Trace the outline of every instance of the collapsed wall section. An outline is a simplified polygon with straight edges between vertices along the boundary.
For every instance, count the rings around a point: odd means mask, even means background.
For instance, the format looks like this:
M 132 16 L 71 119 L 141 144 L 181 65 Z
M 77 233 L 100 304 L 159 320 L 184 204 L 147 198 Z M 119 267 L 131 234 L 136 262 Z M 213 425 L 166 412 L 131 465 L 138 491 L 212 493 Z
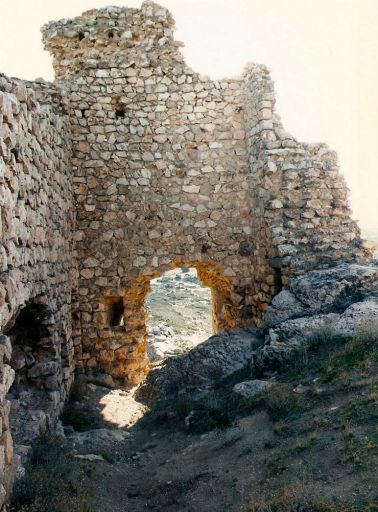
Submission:
M 273 275 L 277 290 L 287 284 L 289 277 L 293 274 L 311 269 L 332 266 L 341 261 L 370 261 L 374 251 L 370 242 L 365 243 L 361 238 L 361 232 L 353 218 L 348 199 L 349 193 L 343 177 L 339 172 L 336 153 L 330 150 L 326 144 L 310 144 L 298 142 L 292 135 L 285 131 L 275 110 L 274 86 L 267 68 L 262 65 L 251 64 L 247 66 L 244 76 L 246 92 L 245 105 L 246 136 L 248 155 L 248 180 L 252 214 L 252 230 L 255 235 L 252 250 L 257 260 L 253 301 L 254 314 L 258 315 L 259 304 L 266 308 L 271 299 L 266 286 Z
M 69 162 L 71 153 L 70 128 L 65 95 L 52 84 L 25 82 L 0 75 L 0 210 L 1 214 L 0 275 L 0 405 L 1 421 L 0 456 L 0 474 L 5 475 L 0 488 L 1 500 L 12 476 L 32 439 L 39 435 L 40 430 L 56 420 L 73 377 L 73 350 L 71 332 L 71 292 L 75 265 L 73 260 L 72 233 L 74 218 L 73 200 Z

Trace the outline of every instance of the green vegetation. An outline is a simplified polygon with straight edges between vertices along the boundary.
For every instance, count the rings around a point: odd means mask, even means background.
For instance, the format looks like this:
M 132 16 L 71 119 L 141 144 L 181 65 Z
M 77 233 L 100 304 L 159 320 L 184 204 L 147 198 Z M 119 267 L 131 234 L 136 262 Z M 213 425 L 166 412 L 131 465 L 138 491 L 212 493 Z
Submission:
M 59 439 L 43 435 L 34 447 L 26 475 L 15 483 L 10 505 L 10 512 L 93 512 L 93 508 L 84 484 L 85 476 L 84 471 L 78 463 L 70 454 L 66 445 Z
M 185 393 L 173 400 L 158 404 L 139 422 L 137 432 L 144 432 L 143 441 L 137 442 L 125 459 L 123 444 L 121 455 L 105 450 L 104 459 L 114 468 L 120 460 L 132 461 L 130 471 L 137 471 L 136 459 L 141 465 L 148 450 L 154 450 L 145 463 L 148 468 L 143 482 L 136 483 L 135 497 L 144 491 L 144 485 L 150 485 L 152 466 L 156 462 L 153 472 L 163 471 L 169 483 L 164 489 L 173 493 L 175 510 L 186 510 L 186 492 L 197 492 L 192 470 L 198 471 L 211 468 L 212 477 L 209 481 L 214 488 L 214 496 L 226 487 L 235 499 L 235 511 L 242 512 L 378 512 L 377 470 L 378 466 L 378 330 L 372 330 L 347 339 L 333 336 L 328 330 L 311 337 L 309 346 L 283 365 L 273 376 L 274 385 L 254 398 L 248 399 L 233 393 L 234 384 L 257 377 L 249 366 L 217 384 L 211 389 Z M 35 449 L 27 476 L 17 483 L 12 501 L 12 512 L 92 512 L 93 508 L 86 494 L 91 463 L 73 459 L 66 446 L 59 441 L 44 440 Z M 63 416 L 65 423 L 73 425 L 77 431 L 93 427 L 97 419 L 78 401 L 84 392 L 80 387 L 74 389 Z M 164 502 L 160 479 L 153 491 Z M 156 458 L 160 444 L 166 442 L 164 454 Z M 97 469 L 98 486 L 102 481 L 101 469 Z M 197 435 L 211 430 L 216 432 L 207 436 Z M 151 446 L 151 432 L 157 434 Z M 176 452 L 181 454 L 183 461 L 176 457 Z
M 279 490 L 275 497 L 258 499 L 250 503 L 241 510 L 244 512 L 377 512 L 378 508 L 378 496 L 374 499 L 367 499 L 357 500 L 353 497 L 348 501 L 337 498 L 329 499 L 325 498 L 320 494 L 317 496 L 306 496 L 306 490 L 298 484 L 298 486 L 290 487 Z
M 251 399 L 246 399 L 231 392 L 235 383 L 257 377 L 248 367 L 200 395 L 185 394 L 159 412 L 168 423 L 198 433 L 218 428 L 223 429 L 233 426 L 242 418 L 256 414 L 267 414 L 271 425 L 271 432 L 263 446 L 265 457 L 258 488 L 243 512 L 355 512 L 378 511 L 378 493 L 376 485 L 376 475 L 378 463 L 378 330 L 361 333 L 349 339 L 333 336 L 328 330 L 311 337 L 309 348 L 300 352 L 282 367 L 275 376 L 275 384 L 265 392 Z M 290 490 L 299 477 L 306 483 L 301 496 L 294 496 Z M 240 458 L 253 454 L 254 450 L 245 449 Z
M 267 452 L 265 475 L 262 479 L 259 494 L 253 497 L 243 512 L 357 512 L 378 511 L 378 493 L 376 476 L 378 467 L 378 329 L 372 329 L 347 340 L 322 333 L 313 339 L 310 348 L 286 364 L 277 375 L 277 384 L 268 391 L 263 400 L 263 405 L 273 423 L 273 432 L 278 441 L 270 440 L 265 446 Z M 298 480 L 300 474 L 302 485 L 299 492 L 295 485 Z

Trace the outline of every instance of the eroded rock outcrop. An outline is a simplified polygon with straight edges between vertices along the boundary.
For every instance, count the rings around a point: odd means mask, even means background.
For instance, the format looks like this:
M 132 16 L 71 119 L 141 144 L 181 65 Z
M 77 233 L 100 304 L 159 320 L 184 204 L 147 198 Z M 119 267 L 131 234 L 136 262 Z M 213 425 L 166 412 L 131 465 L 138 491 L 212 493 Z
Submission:
M 215 335 L 185 354 L 167 359 L 162 365 L 151 370 L 138 392 L 139 397 L 150 402 L 159 399 L 168 399 L 176 397 L 186 391 L 198 391 L 208 389 L 217 382 L 229 377 L 249 364 L 251 359 L 254 347 L 261 342 L 256 336 L 256 330 L 248 328 L 225 332 Z
M 378 331 L 378 298 L 376 293 L 378 280 L 378 265 L 374 264 L 367 266 L 348 264 L 343 264 L 331 269 L 315 270 L 293 278 L 288 285 L 273 301 L 266 315 L 267 323 L 259 329 L 243 329 L 236 331 L 231 331 L 214 336 L 183 356 L 171 358 L 150 372 L 140 391 L 140 396 L 150 401 L 173 398 L 187 391 L 202 391 L 210 388 L 244 368 L 249 367 L 252 374 L 266 373 L 271 376 L 282 363 L 306 350 L 314 343 L 330 343 L 333 336 L 348 337 L 358 334 L 368 335 Z M 267 389 L 269 385 L 264 381 L 253 380 L 241 382 L 235 386 L 235 392 L 247 396 L 251 396 Z
M 324 343 L 334 335 L 347 337 L 361 332 L 378 331 L 378 265 L 373 263 L 369 266 L 342 264 L 330 269 L 315 270 L 294 278 L 288 283 L 288 287 L 274 298 L 265 318 L 262 330 L 267 332 L 264 346 L 259 349 L 255 355 L 253 364 L 263 368 L 271 368 L 291 357 L 299 350 L 304 349 L 317 339 L 322 338 Z

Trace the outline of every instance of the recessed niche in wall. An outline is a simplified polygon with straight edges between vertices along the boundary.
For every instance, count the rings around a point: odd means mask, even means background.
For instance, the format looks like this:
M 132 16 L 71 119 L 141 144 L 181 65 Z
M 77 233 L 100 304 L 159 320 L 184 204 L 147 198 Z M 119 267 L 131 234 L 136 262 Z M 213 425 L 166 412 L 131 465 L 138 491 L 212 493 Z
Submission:
M 57 358 L 56 346 L 48 328 L 52 322 L 50 309 L 46 306 L 34 303 L 27 305 L 20 311 L 13 324 L 5 333 L 9 338 L 12 346 L 12 352 L 10 365 L 15 373 L 14 381 L 7 395 L 7 399 L 10 403 L 10 425 L 14 443 L 27 444 L 33 439 L 39 436 L 41 429 L 46 428 L 46 419 L 53 405 L 49 395 L 50 391 L 59 391 L 61 383 L 61 373 Z
M 105 302 L 107 315 L 107 322 L 110 327 L 122 327 L 124 324 L 124 305 L 122 296 L 111 296 L 105 298 Z

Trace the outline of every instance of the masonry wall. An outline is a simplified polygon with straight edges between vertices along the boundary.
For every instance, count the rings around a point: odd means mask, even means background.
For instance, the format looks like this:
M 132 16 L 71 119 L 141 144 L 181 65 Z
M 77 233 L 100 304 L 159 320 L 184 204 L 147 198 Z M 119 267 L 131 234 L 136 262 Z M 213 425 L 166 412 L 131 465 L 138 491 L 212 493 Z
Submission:
M 90 371 L 104 372 L 127 382 L 141 380 L 147 370 L 145 300 L 150 280 L 173 267 L 188 266 L 197 268 L 201 281 L 212 289 L 214 330 L 260 323 L 271 299 L 282 287 L 293 272 L 333 263 L 339 260 L 362 260 L 370 255 L 361 245 L 359 230 L 350 217 L 346 188 L 338 173 L 335 155 L 324 145 L 308 145 L 299 143 L 284 131 L 274 110 L 273 85 L 264 66 L 250 65 L 242 78 L 216 81 L 203 78 L 187 67 L 179 50 L 180 44 L 173 39 L 173 18 L 167 10 L 151 2 L 143 2 L 141 9 L 109 8 L 89 11 L 77 18 L 50 23 L 43 28 L 45 46 L 53 55 L 57 81 L 70 90 L 70 119 L 73 147 L 72 169 L 77 206 L 76 256 L 79 268 L 79 283 L 75 315 L 75 348 L 77 365 Z
M 371 243 L 361 240 L 361 232 L 353 219 L 348 199 L 349 191 L 342 176 L 339 172 L 336 153 L 322 143 L 309 144 L 299 142 L 290 134 L 285 131 L 275 109 L 274 86 L 266 66 L 253 64 L 247 67 L 244 74 L 246 92 L 245 97 L 245 114 L 248 163 L 248 180 L 252 214 L 251 218 L 253 234 L 251 252 L 255 261 L 253 315 L 259 318 L 258 309 L 264 311 L 270 301 L 271 295 L 266 285 L 273 278 L 277 288 L 285 286 L 291 275 L 311 269 L 331 266 L 340 261 L 368 261 L 373 255 Z
M 213 331 L 261 323 L 269 304 L 293 274 L 346 261 L 368 261 L 374 248 L 362 240 L 348 204 L 348 190 L 338 169 L 336 154 L 324 144 L 301 144 L 285 131 L 275 111 L 274 85 L 265 66 L 249 64 L 242 77 L 215 81 L 200 76 L 187 66 L 173 37 L 174 20 L 167 10 L 147 0 L 140 9 L 111 7 L 89 11 L 77 18 L 51 23 L 42 28 L 45 46 L 53 55 L 57 83 L 28 82 L 0 76 L 0 476 L 0 509 L 12 482 L 40 429 L 55 423 L 72 382 L 74 368 L 120 384 L 138 383 L 147 373 L 145 301 L 152 279 L 175 267 L 195 267 L 202 283 L 211 288 Z
M 1 214 L 0 275 L 0 431 L 0 475 L 4 475 L 0 488 L 0 503 L 32 439 L 39 435 L 39 429 L 55 421 L 60 411 L 73 376 L 73 349 L 71 333 L 71 290 L 73 286 L 72 273 L 75 267 L 72 257 L 72 233 L 74 214 L 70 167 L 71 144 L 69 118 L 67 114 L 67 100 L 64 94 L 52 84 L 23 82 L 0 75 L 0 210 Z
M 196 266 L 203 282 L 213 289 L 214 329 L 227 328 L 251 322 L 249 302 L 253 272 L 250 255 L 241 253 L 240 249 L 251 237 L 243 109 L 244 99 L 243 81 L 239 80 L 216 82 L 204 79 L 188 69 L 172 37 L 172 20 L 167 10 L 145 4 L 144 10 L 112 9 L 91 12 L 67 25 L 47 28 L 46 45 L 54 53 L 57 78 L 70 83 L 71 119 L 73 135 L 73 168 L 77 206 L 77 231 L 75 236 L 79 264 L 78 360 L 89 367 L 100 368 L 116 377 L 138 380 L 144 375 L 147 362 L 145 355 L 145 319 L 144 302 L 150 279 L 175 266 Z M 125 301 L 125 328 L 115 329 L 109 325 L 108 309 L 117 296 Z M 67 37 L 67 32 L 77 31 L 78 37 Z

